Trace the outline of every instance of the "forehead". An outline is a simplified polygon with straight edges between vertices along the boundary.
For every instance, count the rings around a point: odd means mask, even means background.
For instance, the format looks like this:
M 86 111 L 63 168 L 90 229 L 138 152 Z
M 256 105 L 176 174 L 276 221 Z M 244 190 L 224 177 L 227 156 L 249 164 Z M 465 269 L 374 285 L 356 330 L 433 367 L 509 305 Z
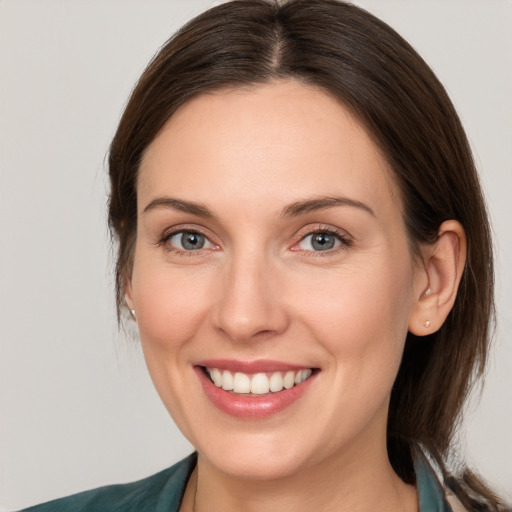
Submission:
M 267 206 L 273 199 L 277 203 L 296 200 L 298 196 L 330 195 L 359 196 L 354 198 L 372 202 L 377 210 L 393 207 L 397 209 L 396 192 L 387 163 L 365 129 L 343 105 L 330 95 L 315 87 L 289 80 L 245 89 L 223 90 L 198 96 L 178 109 L 146 151 L 140 169 L 138 185 L 139 208 L 152 197 L 168 193 L 204 202 L 228 200 L 243 194 L 247 201 L 264 199 Z

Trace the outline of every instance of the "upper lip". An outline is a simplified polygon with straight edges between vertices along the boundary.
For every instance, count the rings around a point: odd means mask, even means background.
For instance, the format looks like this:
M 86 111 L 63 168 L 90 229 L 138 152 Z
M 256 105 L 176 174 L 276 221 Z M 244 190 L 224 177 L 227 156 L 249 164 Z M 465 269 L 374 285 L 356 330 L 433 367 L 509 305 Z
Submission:
M 258 360 L 250 361 L 226 359 L 209 359 L 200 361 L 194 364 L 198 366 L 214 368 L 231 371 L 232 372 L 239 372 L 249 374 L 284 371 L 299 371 L 297 370 L 312 368 L 311 366 L 291 363 L 273 360 Z

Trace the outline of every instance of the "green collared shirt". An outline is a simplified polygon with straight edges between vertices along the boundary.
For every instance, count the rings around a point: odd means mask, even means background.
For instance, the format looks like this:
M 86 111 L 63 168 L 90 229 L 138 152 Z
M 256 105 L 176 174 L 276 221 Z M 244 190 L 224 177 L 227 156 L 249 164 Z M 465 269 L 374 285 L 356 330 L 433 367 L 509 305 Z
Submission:
M 132 483 L 106 486 L 52 501 L 26 509 L 21 512 L 178 512 L 188 480 L 197 462 L 197 453 L 193 454 L 169 468 L 147 478 Z M 427 461 L 423 458 L 418 457 L 414 464 L 416 473 L 420 512 L 453 512 L 446 500 L 444 494 L 435 474 Z

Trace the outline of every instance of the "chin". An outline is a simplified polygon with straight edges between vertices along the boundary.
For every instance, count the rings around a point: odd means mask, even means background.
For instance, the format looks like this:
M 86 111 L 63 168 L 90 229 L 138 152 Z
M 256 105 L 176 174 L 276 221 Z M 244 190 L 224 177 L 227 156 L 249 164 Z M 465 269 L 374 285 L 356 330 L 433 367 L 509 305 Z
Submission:
M 243 451 L 235 449 L 228 454 L 224 453 L 216 453 L 200 452 L 200 456 L 204 458 L 219 471 L 232 477 L 246 480 L 263 481 L 278 480 L 292 475 L 299 471 L 304 462 L 299 457 L 290 453 L 284 456 L 259 449 L 247 449 Z

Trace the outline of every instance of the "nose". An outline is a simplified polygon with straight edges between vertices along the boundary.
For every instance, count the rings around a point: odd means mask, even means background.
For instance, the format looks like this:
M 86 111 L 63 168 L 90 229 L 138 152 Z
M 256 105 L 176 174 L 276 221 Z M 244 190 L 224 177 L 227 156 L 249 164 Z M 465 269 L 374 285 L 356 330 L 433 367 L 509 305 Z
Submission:
M 243 342 L 271 337 L 284 332 L 288 327 L 289 319 L 279 284 L 282 280 L 279 275 L 278 269 L 273 267 L 271 263 L 262 258 L 255 255 L 242 255 L 233 259 L 223 276 L 218 292 L 219 298 L 214 311 L 213 319 L 215 327 L 233 341 Z

